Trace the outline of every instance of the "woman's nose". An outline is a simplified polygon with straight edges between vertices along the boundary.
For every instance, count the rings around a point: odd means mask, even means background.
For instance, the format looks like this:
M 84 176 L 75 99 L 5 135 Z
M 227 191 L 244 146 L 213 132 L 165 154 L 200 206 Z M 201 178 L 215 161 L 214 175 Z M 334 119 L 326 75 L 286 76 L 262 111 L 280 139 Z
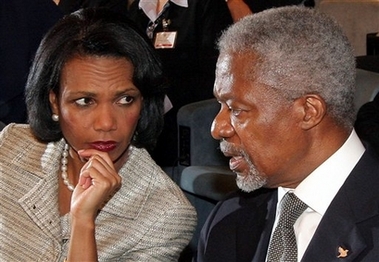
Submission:
M 117 117 L 115 116 L 116 112 L 116 110 L 109 106 L 99 106 L 96 111 L 94 122 L 94 129 L 100 131 L 108 131 L 115 130 L 117 127 Z

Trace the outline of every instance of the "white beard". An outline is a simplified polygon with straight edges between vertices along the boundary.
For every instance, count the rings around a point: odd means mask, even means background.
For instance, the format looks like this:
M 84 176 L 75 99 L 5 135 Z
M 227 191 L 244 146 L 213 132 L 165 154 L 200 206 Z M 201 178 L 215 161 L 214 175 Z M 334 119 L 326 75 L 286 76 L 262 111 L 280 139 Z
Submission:
M 248 165 L 249 169 L 247 174 L 243 173 L 235 172 L 237 176 L 236 179 L 237 186 L 243 191 L 247 192 L 251 192 L 262 187 L 262 186 L 266 185 L 267 181 L 266 175 L 262 172 L 258 171 L 246 152 L 242 150 L 223 140 L 220 143 L 220 148 L 222 152 L 227 152 L 233 155 L 241 155 L 244 159 Z
M 237 174 L 236 181 L 238 187 L 243 191 L 247 192 L 251 192 L 262 187 L 267 184 L 267 179 L 265 175 L 258 171 L 252 162 L 244 152 L 243 153 L 244 158 L 248 164 L 249 168 L 248 174 L 244 174 L 236 173 Z

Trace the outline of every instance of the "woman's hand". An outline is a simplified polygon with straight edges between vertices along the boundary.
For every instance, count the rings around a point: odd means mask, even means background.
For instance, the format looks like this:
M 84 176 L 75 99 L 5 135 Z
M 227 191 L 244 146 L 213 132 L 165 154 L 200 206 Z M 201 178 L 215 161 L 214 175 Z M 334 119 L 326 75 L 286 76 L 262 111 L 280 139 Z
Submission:
M 92 149 L 78 151 L 79 156 L 83 159 L 88 160 L 82 168 L 80 174 L 79 181 L 74 190 L 71 200 L 70 219 L 71 217 L 71 235 L 68 252 L 67 261 L 97 261 L 97 248 L 95 236 L 95 221 L 98 211 L 114 194 L 121 187 L 121 178 L 116 171 L 112 162 L 107 153 Z
M 92 149 L 87 149 L 85 150 L 79 150 L 78 153 L 81 158 L 88 160 L 82 168 L 81 171 L 78 184 L 73 193 L 71 201 L 71 215 L 86 218 L 95 219 L 97 212 L 114 194 L 121 186 L 121 178 L 116 171 L 112 162 L 107 153 Z

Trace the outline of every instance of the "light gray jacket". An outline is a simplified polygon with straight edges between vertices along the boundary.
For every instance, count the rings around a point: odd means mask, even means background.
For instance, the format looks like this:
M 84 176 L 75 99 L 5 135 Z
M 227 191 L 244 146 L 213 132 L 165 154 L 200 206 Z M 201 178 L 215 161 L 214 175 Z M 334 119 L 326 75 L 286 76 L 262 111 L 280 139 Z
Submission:
M 32 135 L 28 125 L 18 125 L 10 124 L 0 134 L 0 261 L 62 261 L 66 255 L 70 232 L 69 215 L 60 217 L 58 207 L 58 180 L 60 176 L 60 160 L 64 141 L 46 144 L 38 142 Z M 145 150 L 132 147 L 128 161 L 121 169 L 119 173 L 123 178 L 122 187 L 100 212 L 96 220 L 96 236 L 99 261 L 177 261 L 179 255 L 182 250 L 189 242 L 196 224 L 196 215 L 195 211 L 176 184 L 154 162 Z

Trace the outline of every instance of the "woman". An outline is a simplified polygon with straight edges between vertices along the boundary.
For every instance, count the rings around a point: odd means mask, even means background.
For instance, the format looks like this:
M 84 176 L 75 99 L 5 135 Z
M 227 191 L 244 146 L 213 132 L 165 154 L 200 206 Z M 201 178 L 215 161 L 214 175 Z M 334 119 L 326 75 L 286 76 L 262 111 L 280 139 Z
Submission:
M 30 125 L 8 125 L 0 134 L 0 196 L 1 200 L 0 225 L 0 261 L 96 261 L 175 261 L 191 238 L 196 222 L 196 213 L 181 191 L 155 163 L 146 150 L 152 148 L 162 127 L 164 84 L 161 67 L 151 47 L 125 18 L 105 10 L 86 9 L 67 16 L 52 28 L 41 43 L 29 75 L 26 91 L 26 97 Z
M 106 7 L 126 15 L 135 22 L 141 32 L 143 32 L 148 36 L 161 60 L 166 74 L 170 82 L 167 94 L 173 108 L 164 115 L 164 129 L 157 141 L 157 145 L 152 154 L 155 161 L 162 167 L 169 167 L 176 166 L 179 160 L 178 143 L 178 133 L 176 117 L 179 109 L 184 105 L 213 97 L 214 72 L 218 53 L 215 47 L 215 42 L 223 30 L 233 22 L 226 4 L 223 0 L 137 0 L 130 1 L 124 0 L 59 0 L 59 6 L 65 13 L 74 11 L 81 7 Z

